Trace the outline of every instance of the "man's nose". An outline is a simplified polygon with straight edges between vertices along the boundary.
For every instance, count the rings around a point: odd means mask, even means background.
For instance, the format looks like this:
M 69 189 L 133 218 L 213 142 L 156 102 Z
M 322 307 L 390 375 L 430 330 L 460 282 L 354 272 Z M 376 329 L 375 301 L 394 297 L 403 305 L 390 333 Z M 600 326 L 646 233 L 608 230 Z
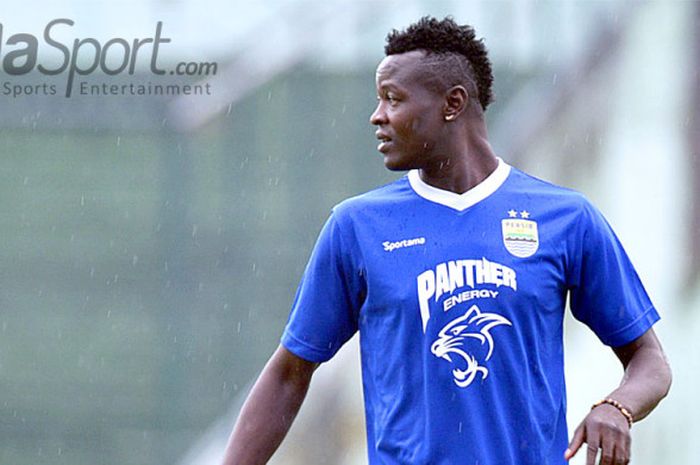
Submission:
M 372 125 L 380 125 L 386 123 L 386 114 L 383 107 L 382 102 L 379 102 L 377 107 L 371 115 L 369 120 Z

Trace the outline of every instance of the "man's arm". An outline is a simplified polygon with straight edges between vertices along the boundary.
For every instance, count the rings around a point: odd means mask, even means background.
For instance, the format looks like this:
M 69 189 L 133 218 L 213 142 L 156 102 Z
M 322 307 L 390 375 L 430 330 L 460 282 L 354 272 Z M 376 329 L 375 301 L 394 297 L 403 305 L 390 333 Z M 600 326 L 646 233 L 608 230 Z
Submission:
M 671 371 L 660 343 L 653 330 L 649 329 L 646 333 L 631 343 L 613 349 L 624 367 L 624 374 L 621 385 L 607 397 L 620 403 L 632 416 L 635 422 L 645 418 L 667 394 L 671 383 Z M 595 459 L 598 449 L 602 449 L 600 465 L 628 464 L 630 456 L 630 428 L 627 420 L 620 410 L 610 404 L 603 404 L 591 410 L 576 430 L 565 455 L 567 460 L 573 457 L 584 442 L 588 443 L 587 452 L 587 465 L 594 465 Z
M 309 386 L 312 375 L 318 364 L 299 358 L 280 345 L 268 362 L 254 386 L 243 406 L 226 448 L 223 465 L 254 465 L 267 463 L 284 438 L 301 406 Z

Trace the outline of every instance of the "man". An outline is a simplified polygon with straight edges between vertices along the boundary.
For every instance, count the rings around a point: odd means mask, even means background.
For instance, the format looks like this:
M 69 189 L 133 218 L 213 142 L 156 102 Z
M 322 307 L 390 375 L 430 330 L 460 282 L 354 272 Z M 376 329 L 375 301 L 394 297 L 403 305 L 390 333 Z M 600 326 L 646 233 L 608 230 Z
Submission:
M 226 451 L 225 465 L 264 464 L 280 444 L 301 405 L 316 366 L 330 358 L 358 329 L 360 333 L 369 464 L 541 465 L 565 463 L 587 442 L 587 464 L 607 465 L 629 463 L 631 422 L 644 418 L 667 393 L 672 376 L 652 326 L 659 318 L 623 249 L 600 213 L 582 195 L 527 176 L 496 157 L 488 141 L 484 112 L 491 100 L 492 73 L 486 50 L 471 27 L 425 17 L 402 32 L 394 31 L 387 37 L 386 55 L 375 74 L 379 104 L 369 120 L 377 127 L 378 148 L 388 169 L 411 171 L 394 183 L 336 205 L 318 240 L 297 293 L 281 345 L 263 371 L 244 406 Z M 563 358 L 562 326 L 567 296 L 574 316 L 589 326 L 623 363 L 625 373 L 620 386 L 595 405 L 577 428 L 568 446 Z

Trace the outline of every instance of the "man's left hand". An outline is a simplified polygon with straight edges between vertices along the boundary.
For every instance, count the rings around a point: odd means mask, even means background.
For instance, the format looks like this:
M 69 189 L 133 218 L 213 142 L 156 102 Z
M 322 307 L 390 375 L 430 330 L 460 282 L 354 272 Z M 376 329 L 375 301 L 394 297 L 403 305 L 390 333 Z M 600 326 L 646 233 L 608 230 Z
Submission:
M 595 461 L 599 448 L 601 452 L 599 465 L 627 465 L 630 460 L 630 447 L 631 443 L 630 428 L 624 415 L 616 408 L 607 404 L 602 404 L 590 411 L 584 420 L 576 429 L 568 448 L 565 453 L 565 459 L 570 460 L 577 452 L 584 442 L 587 443 L 587 456 L 586 465 L 595 465 Z

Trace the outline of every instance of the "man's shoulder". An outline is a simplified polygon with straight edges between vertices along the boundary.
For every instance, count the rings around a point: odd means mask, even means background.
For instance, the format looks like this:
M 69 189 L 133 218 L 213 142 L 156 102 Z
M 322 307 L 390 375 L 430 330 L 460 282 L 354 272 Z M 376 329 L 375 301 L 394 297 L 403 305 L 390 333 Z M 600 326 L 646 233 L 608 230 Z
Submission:
M 600 228 L 605 221 L 603 214 L 588 198 L 585 194 L 577 190 L 552 183 L 514 168 L 511 171 L 509 194 L 517 197 L 525 196 L 542 212 L 547 212 L 550 218 L 555 219 L 558 224 L 567 224 L 572 227 L 587 229 L 591 227 Z
M 380 211 L 399 207 L 403 202 L 411 200 L 411 189 L 406 176 L 402 177 L 394 181 L 361 194 L 345 199 L 333 208 L 334 216 L 343 218 L 356 216 L 358 213 L 370 211 Z
M 510 187 L 514 194 L 524 194 L 535 197 L 539 199 L 551 199 L 551 200 L 577 206 L 581 208 L 590 205 L 590 202 L 584 194 L 574 189 L 558 185 L 525 172 L 512 166 L 511 171 L 511 180 Z

